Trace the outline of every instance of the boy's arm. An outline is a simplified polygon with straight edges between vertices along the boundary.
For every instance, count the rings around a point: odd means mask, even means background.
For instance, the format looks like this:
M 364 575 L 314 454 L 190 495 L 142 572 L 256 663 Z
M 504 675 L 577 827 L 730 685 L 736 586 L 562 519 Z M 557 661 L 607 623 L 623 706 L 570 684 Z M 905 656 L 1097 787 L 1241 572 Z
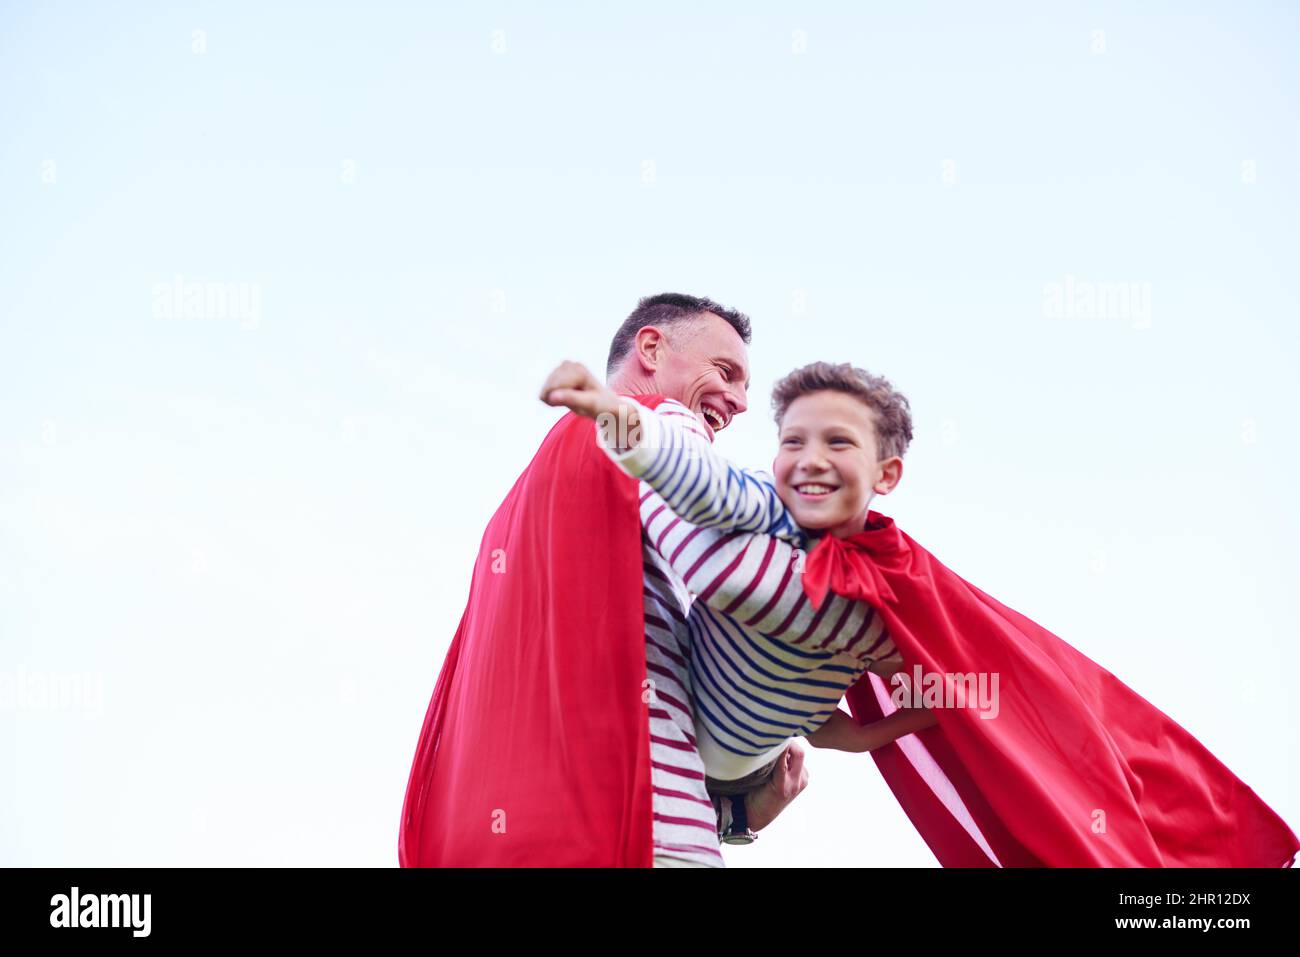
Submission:
M 818 610 L 813 608 L 802 587 L 804 552 L 775 536 L 755 533 L 724 532 L 692 525 L 673 515 L 654 492 L 645 492 L 640 508 L 643 528 L 650 544 L 668 562 L 693 595 L 740 623 L 781 642 L 813 651 L 848 654 L 871 661 L 894 650 L 880 616 L 865 602 L 848 600 L 831 592 Z
M 801 534 L 784 503 L 780 500 L 770 476 L 760 471 L 738 468 L 716 452 L 708 439 L 691 427 L 695 418 L 684 405 L 668 399 L 653 411 L 628 398 L 623 397 L 617 413 L 597 418 L 597 440 L 622 471 L 649 484 L 664 500 L 675 515 L 696 526 L 722 530 L 779 534 L 791 539 Z M 624 428 L 621 424 L 634 414 L 638 428 Z
M 768 532 L 798 539 L 800 532 L 765 473 L 736 468 L 715 452 L 691 410 L 675 400 L 665 400 L 655 411 L 612 391 L 578 363 L 566 362 L 553 370 L 540 395 L 547 404 L 565 406 L 576 413 L 595 419 L 598 443 L 624 472 L 647 483 L 661 495 L 675 514 L 697 526 L 730 530 Z

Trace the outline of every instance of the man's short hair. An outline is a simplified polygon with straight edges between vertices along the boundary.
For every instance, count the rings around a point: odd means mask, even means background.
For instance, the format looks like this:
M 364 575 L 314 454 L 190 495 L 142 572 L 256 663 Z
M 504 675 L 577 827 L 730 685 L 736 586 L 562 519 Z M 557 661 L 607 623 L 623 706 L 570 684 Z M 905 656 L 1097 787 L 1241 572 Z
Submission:
M 878 450 L 881 458 L 903 456 L 912 438 L 912 424 L 909 400 L 886 379 L 846 363 L 835 364 L 815 362 L 795 370 L 775 384 L 772 394 L 772 406 L 778 428 L 791 403 L 800 396 L 823 390 L 837 391 L 852 395 L 871 409 Z
M 606 376 L 610 377 L 633 349 L 637 332 L 645 326 L 652 325 L 667 329 L 684 325 L 704 314 L 712 314 L 724 320 L 734 328 L 747 346 L 751 341 L 751 327 L 749 318 L 743 313 L 723 306 L 707 298 L 675 293 L 664 293 L 642 298 L 627 319 L 621 324 L 612 341 L 607 361 Z

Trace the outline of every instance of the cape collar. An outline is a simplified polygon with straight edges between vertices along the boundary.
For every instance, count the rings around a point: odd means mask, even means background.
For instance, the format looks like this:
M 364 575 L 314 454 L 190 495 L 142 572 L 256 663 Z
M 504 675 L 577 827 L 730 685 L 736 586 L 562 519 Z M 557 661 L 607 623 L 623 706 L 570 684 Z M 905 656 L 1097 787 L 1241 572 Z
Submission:
M 815 608 L 819 608 L 829 591 L 846 598 L 865 601 L 874 606 L 897 601 L 896 597 L 876 561 L 903 549 L 902 534 L 891 517 L 868 510 L 865 530 L 842 538 L 827 534 L 822 535 L 808 556 L 802 578 L 804 590 Z

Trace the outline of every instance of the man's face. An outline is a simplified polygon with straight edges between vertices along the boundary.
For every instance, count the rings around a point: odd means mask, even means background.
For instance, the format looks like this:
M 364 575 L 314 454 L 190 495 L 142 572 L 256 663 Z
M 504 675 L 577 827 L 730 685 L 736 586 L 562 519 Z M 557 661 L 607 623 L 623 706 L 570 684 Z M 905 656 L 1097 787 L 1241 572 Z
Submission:
M 799 396 L 787 407 L 779 432 L 779 449 L 772 467 L 778 495 L 802 527 L 829 531 L 838 537 L 860 531 L 866 509 L 883 474 L 878 451 L 872 410 L 854 396 L 830 389 Z
M 688 405 L 706 426 L 711 436 L 727 426 L 733 417 L 747 410 L 746 394 L 749 381 L 746 345 L 737 331 L 725 319 L 707 313 L 690 324 L 668 330 L 670 344 L 655 372 L 655 382 L 659 393 Z

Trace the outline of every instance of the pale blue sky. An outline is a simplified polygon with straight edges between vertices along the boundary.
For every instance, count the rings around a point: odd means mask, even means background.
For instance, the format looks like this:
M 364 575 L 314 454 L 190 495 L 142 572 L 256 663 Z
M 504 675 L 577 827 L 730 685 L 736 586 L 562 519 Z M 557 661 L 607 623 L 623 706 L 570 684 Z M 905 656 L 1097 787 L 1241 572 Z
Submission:
M 1189 729 L 1295 827 L 1300 827 L 1296 674 L 1300 513 L 1296 500 L 1298 135 L 1297 13 L 1290 4 L 727 4 L 701 15 L 692 4 L 443 6 L 15 3 L 0 10 L 0 806 L 0 864 L 395 864 L 398 819 L 414 746 L 443 653 L 461 615 L 481 529 L 558 414 L 534 398 L 546 371 L 566 357 L 602 370 L 610 336 L 640 295 L 672 289 L 714 297 L 753 317 L 751 410 L 719 437 L 719 449 L 741 464 L 767 467 L 776 448 L 767 397 L 773 380 L 808 360 L 850 361 L 888 376 L 912 399 L 917 429 L 901 489 L 879 505 L 957 572 L 1079 647 Z M 810 789 L 755 846 L 725 850 L 729 864 L 934 864 L 865 757 L 815 752 Z M 1052 310 L 1052 289 L 1134 283 L 1150 310 L 1087 318 Z M 234 316 L 205 301 L 192 319 L 167 291 L 174 280 L 242 291 L 250 311 Z M 24 692 L 52 682 L 84 693 L 57 707 Z

